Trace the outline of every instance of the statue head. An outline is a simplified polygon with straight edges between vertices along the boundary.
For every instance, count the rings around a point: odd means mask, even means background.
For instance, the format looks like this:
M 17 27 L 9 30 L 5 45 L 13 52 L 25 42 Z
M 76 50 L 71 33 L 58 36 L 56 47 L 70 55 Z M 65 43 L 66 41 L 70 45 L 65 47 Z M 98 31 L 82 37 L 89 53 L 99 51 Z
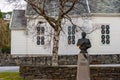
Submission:
M 82 32 L 81 36 L 82 34 L 82 38 L 85 38 L 86 37 L 86 33 L 84 32 Z

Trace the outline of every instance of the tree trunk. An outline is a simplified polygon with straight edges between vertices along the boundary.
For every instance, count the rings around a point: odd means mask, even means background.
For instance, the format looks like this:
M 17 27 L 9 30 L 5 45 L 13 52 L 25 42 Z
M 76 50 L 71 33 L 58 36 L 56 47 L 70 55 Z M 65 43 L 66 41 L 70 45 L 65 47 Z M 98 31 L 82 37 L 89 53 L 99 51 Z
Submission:
M 54 31 L 53 43 L 53 47 L 52 54 L 53 52 L 52 61 L 52 66 L 58 66 L 58 54 L 59 42 L 59 37 L 60 31 Z

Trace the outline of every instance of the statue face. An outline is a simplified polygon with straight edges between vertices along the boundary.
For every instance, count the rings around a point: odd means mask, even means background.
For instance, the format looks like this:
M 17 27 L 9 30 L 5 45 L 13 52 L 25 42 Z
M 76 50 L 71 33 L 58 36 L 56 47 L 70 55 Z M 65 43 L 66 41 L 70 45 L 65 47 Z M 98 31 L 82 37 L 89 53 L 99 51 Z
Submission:
M 84 32 L 82 32 L 82 37 L 85 38 L 86 37 L 86 33 Z

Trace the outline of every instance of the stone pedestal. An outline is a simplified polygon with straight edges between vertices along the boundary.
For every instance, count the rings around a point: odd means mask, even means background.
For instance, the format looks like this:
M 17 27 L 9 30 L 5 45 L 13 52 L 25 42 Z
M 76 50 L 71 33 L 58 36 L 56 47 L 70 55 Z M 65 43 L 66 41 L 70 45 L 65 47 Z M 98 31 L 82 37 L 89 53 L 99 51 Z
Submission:
M 77 80 L 90 80 L 90 75 L 89 62 L 87 59 L 85 59 L 82 53 L 79 53 L 78 57 L 78 61 L 77 72 Z M 86 54 L 87 54 L 87 53 L 86 52 Z

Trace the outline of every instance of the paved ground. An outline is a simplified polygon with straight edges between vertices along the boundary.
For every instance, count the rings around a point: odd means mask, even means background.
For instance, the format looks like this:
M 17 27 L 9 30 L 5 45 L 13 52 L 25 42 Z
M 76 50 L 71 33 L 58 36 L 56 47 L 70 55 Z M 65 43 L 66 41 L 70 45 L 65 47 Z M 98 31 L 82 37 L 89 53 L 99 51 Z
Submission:
M 19 72 L 19 66 L 1 66 L 0 68 L 0 72 Z
M 19 66 L 0 66 L 0 72 L 19 72 Z M 102 65 L 90 65 L 90 67 L 120 67 L 120 64 L 105 64 L 107 65 L 104 64 Z M 77 66 L 76 64 L 75 66 Z

